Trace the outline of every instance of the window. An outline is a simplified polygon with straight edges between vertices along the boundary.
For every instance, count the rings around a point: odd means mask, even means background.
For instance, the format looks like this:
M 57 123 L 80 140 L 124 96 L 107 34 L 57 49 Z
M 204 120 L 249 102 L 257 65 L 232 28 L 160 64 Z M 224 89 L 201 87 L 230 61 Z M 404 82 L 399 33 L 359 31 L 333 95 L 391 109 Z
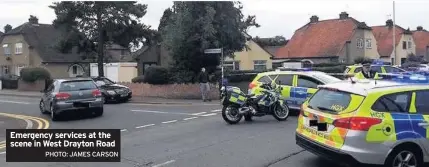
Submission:
M 114 82 L 106 78 L 98 78 L 94 79 L 94 80 L 97 86 L 110 85 L 114 84 Z
M 239 61 L 227 61 L 225 62 L 224 63 L 224 69 L 227 70 L 231 71 L 236 70 L 240 70 L 240 66 Z
M 408 41 L 408 49 L 411 49 L 412 43 L 411 41 Z
M 317 80 L 310 77 L 304 76 L 299 75 L 298 78 L 298 83 L 297 87 L 310 88 L 317 88 L 317 86 L 322 84 L 321 82 Z
M 23 47 L 22 43 L 16 43 L 15 46 L 15 54 L 22 54 L 22 53 L 23 49 L 22 51 Z
M 363 39 L 358 38 L 357 41 L 357 48 L 363 48 L 364 43 Z
M 8 44 L 4 44 L 3 46 L 4 54 L 6 55 L 10 55 L 11 54 L 9 45 Z
M 261 77 L 259 80 L 258 78 L 258 82 L 269 83 L 273 82 L 272 81 L 268 76 L 265 76 Z
M 277 84 L 281 85 L 285 85 L 292 86 L 293 84 L 292 85 L 293 79 L 293 75 L 285 74 L 281 74 L 277 77 L 276 82 Z
M 371 39 L 367 39 L 366 38 L 365 43 L 367 49 L 371 49 L 372 48 Z
M 266 60 L 255 60 L 254 63 L 254 70 L 257 70 L 262 71 L 267 69 L 266 66 Z
M 416 99 L 415 103 L 416 111 L 421 114 L 428 115 L 429 115 L 429 103 L 428 103 L 426 98 L 429 97 L 429 90 L 424 90 L 420 91 L 417 91 L 416 94 Z
M 72 68 L 72 72 L 73 74 L 77 74 L 77 66 L 75 64 Z
M 387 95 L 381 97 L 376 101 L 372 107 L 372 110 L 382 112 L 408 112 L 409 105 L 410 101 L 411 94 L 408 92 L 401 92 L 403 93 L 398 93 Z
M 309 108 L 311 108 L 319 110 L 323 112 L 327 111 L 328 112 L 333 112 L 335 113 L 343 111 L 348 108 L 350 103 L 352 99 L 350 93 L 340 91 L 325 89 L 319 89 L 309 101 Z M 359 104 L 361 104 L 364 98 L 362 97 L 360 98 L 355 98 L 354 103 Z M 349 109 L 351 111 L 355 110 L 361 105 L 354 105 L 354 107 Z M 360 95 L 355 95 L 358 96 Z
M 405 41 L 403 41 L 402 47 L 403 49 L 407 49 L 407 42 Z
M 400 72 L 404 72 L 406 71 L 395 67 L 387 66 L 384 67 L 384 68 L 387 74 L 388 73 Z
M 97 87 L 92 80 L 81 80 L 77 81 L 70 81 L 62 82 L 59 91 L 62 92 L 74 91 L 85 90 L 97 89 Z
M 15 75 L 20 76 L 20 72 L 24 67 L 24 65 L 18 65 L 16 66 Z
M 9 67 L 7 66 L 2 66 L 2 73 L 5 74 L 9 74 Z
M 382 66 L 371 66 L 370 70 L 375 73 L 383 73 L 381 67 Z
M 354 73 L 358 73 L 362 71 L 362 67 L 356 67 L 354 71 Z

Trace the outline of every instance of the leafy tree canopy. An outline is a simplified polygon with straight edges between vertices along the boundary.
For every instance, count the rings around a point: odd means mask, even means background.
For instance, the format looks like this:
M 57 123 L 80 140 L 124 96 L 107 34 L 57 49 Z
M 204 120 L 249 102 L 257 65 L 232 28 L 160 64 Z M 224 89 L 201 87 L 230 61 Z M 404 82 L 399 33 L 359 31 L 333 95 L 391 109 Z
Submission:
M 263 47 L 264 46 L 283 46 L 287 44 L 288 40 L 286 40 L 286 38 L 282 36 L 276 36 L 272 38 L 261 38 L 257 36 L 253 39 L 253 40 L 261 46 Z
M 104 48 L 107 43 L 114 43 L 129 48 L 142 42 L 145 43 L 150 43 L 154 32 L 149 26 L 147 26 L 140 22 L 141 18 L 146 14 L 147 5 L 138 3 L 135 1 L 64 1 L 60 2 L 55 2 L 49 7 L 55 10 L 56 18 L 53 22 L 54 26 L 67 32 L 63 39 L 59 43 L 59 49 L 64 52 L 68 52 L 74 48 L 80 53 L 84 52 L 87 57 L 95 56 L 97 59 L 99 76 L 104 76 L 103 66 L 104 58 Z
M 168 9 L 164 12 L 164 16 L 161 20 L 160 30 L 162 35 L 163 42 L 173 55 L 173 67 L 178 71 L 182 71 L 185 73 L 194 72 L 198 72 L 201 67 L 218 66 L 220 56 L 210 55 L 205 55 L 203 50 L 213 48 L 224 48 L 224 55 L 231 56 L 234 52 L 244 50 L 247 38 L 246 31 L 251 27 L 259 27 L 255 20 L 256 16 L 247 16 L 246 18 L 242 12 L 243 5 L 239 2 L 225 1 L 187 1 L 183 2 L 176 1 L 171 9 L 171 14 Z
M 12 26 L 8 24 L 5 26 L 4 27 L 4 32 L 7 33 L 8 31 L 12 30 Z

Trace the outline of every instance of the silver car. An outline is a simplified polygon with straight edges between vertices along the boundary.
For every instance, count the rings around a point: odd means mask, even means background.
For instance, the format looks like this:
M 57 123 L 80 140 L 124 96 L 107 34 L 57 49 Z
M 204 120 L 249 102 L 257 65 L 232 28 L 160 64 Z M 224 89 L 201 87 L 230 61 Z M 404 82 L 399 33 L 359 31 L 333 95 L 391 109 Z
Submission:
M 71 79 L 60 79 L 54 80 L 52 84 L 44 90 L 40 92 L 44 93 L 43 94 L 39 104 L 40 110 L 44 115 L 50 113 L 52 121 L 57 121 L 60 115 L 66 112 L 80 110 L 84 111 L 78 111 L 84 114 L 90 113 L 100 117 L 103 113 L 103 97 L 101 92 L 96 85 L 94 81 L 90 78 L 73 78 Z

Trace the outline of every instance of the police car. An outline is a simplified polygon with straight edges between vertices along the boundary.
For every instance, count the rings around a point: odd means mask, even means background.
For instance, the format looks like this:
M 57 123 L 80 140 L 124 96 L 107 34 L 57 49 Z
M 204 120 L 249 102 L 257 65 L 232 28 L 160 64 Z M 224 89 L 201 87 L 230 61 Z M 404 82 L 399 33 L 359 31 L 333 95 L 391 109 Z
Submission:
M 406 71 L 400 68 L 395 67 L 390 65 L 384 65 L 386 64 L 382 61 L 376 60 L 371 63 L 370 70 L 376 74 L 375 76 L 377 76 L 377 74 L 383 73 L 401 73 L 406 72 Z M 364 67 L 360 64 L 354 64 L 356 65 L 347 66 L 345 71 L 343 72 L 346 74 L 352 75 L 353 74 L 357 74 L 361 72 L 363 68 Z
M 282 98 L 286 100 L 289 108 L 294 109 L 299 109 L 301 104 L 316 91 L 318 85 L 324 85 L 330 83 L 341 81 L 340 79 L 334 77 L 322 72 L 316 71 L 312 71 L 309 69 L 304 68 L 302 69 L 296 69 L 293 71 L 281 71 L 281 70 L 259 73 L 249 85 L 248 93 L 257 95 L 261 93 L 262 88 L 259 87 L 264 83 L 270 83 L 274 82 L 282 86 Z
M 423 167 L 423 162 L 429 162 L 429 101 L 429 78 L 422 75 L 398 75 L 386 80 L 370 80 L 352 81 L 348 80 L 320 86 L 318 91 L 302 105 L 296 132 L 296 144 L 317 155 L 346 164 L 369 164 L 384 165 L 390 167 Z

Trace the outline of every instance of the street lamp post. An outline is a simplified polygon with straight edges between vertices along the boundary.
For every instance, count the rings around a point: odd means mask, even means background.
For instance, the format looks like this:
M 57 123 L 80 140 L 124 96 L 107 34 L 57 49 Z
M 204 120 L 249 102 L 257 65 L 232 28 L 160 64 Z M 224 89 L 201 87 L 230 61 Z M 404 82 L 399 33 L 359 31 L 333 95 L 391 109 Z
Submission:
M 223 48 L 215 48 L 213 49 L 208 49 L 204 50 L 204 53 L 207 54 L 221 54 L 221 82 L 222 80 L 221 84 L 223 84 L 220 86 L 223 86 L 224 76 L 224 59 Z

